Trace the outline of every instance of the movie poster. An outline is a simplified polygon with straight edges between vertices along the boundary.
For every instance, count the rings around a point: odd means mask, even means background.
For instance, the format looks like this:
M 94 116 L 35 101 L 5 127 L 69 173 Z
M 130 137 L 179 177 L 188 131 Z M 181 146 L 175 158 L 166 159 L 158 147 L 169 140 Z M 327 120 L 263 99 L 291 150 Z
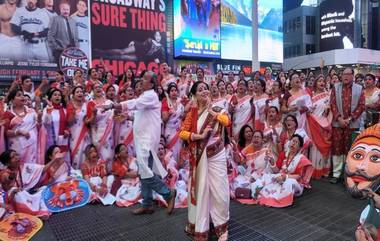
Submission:
M 252 60 L 252 0 L 221 0 L 221 43 L 222 47 L 221 52 L 221 59 L 242 60 Z
M 174 0 L 174 56 L 177 57 L 185 56 L 192 57 L 219 58 L 221 54 L 220 37 L 220 0 Z
M 63 51 L 68 48 L 79 48 L 88 56 L 90 51 L 89 40 L 89 20 L 87 8 L 88 4 L 88 0 L 69 0 L 65 1 L 43 0 L 0 0 L 0 81 L 11 81 L 21 75 L 30 75 L 35 80 L 40 80 L 44 75 L 54 76 L 54 71 L 59 70 L 59 65 L 60 57 Z
M 167 0 L 143 1 L 102 1 L 93 0 L 91 3 L 91 28 L 92 50 L 92 66 L 96 67 L 102 64 L 102 60 L 109 70 L 118 76 L 131 67 L 138 73 L 144 70 L 152 70 L 157 72 L 159 64 L 166 61 L 166 38 L 167 25 L 166 14 Z

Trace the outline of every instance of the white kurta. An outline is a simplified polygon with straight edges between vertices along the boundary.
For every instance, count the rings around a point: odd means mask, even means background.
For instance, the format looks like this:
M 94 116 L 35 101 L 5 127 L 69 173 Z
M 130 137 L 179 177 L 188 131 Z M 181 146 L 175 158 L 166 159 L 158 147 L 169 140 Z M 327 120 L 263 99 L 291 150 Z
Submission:
M 155 93 L 153 89 L 144 92 L 136 99 L 121 102 L 122 109 L 134 110 L 134 116 L 133 131 L 136 153 L 137 162 L 141 179 L 145 179 L 153 177 L 154 173 L 162 177 L 166 177 L 167 173 L 157 156 L 157 152 L 161 134 L 161 104 L 156 93 Z M 149 169 L 148 162 L 151 151 L 153 158 L 153 168 Z

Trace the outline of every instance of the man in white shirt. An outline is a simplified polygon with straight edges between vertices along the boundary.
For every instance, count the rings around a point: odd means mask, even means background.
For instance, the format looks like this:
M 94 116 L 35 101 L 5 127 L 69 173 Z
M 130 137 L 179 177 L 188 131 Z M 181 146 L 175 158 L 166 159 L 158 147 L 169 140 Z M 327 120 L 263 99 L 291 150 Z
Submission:
M 161 104 L 154 89 L 156 83 L 154 72 L 148 71 L 143 76 L 142 85 L 144 91 L 138 98 L 122 102 L 119 104 L 112 104 L 108 106 L 103 106 L 104 110 L 114 108 L 117 110 L 133 110 L 134 112 L 133 132 L 135 144 L 137 161 L 141 183 L 141 190 L 143 198 L 143 206 L 133 211 L 133 213 L 137 215 L 144 214 L 150 214 L 154 212 L 153 205 L 152 190 L 163 196 L 168 205 L 166 213 L 171 214 L 175 204 L 176 190 L 170 190 L 162 180 L 167 174 L 167 173 L 157 155 L 161 133 Z

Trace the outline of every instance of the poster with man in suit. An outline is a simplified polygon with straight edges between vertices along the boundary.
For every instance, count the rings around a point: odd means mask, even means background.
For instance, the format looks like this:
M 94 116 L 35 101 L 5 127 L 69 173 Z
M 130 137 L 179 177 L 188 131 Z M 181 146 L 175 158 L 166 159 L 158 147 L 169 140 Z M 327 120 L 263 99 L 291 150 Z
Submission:
M 56 63 L 59 63 L 60 56 L 63 51 L 67 48 L 72 47 L 79 47 L 78 38 L 78 30 L 76 25 L 76 21 L 70 16 L 70 10 L 71 10 L 69 2 L 66 0 L 62 0 L 59 5 L 60 15 L 56 16 L 52 18 L 49 25 L 48 38 L 48 44 L 51 49 Z

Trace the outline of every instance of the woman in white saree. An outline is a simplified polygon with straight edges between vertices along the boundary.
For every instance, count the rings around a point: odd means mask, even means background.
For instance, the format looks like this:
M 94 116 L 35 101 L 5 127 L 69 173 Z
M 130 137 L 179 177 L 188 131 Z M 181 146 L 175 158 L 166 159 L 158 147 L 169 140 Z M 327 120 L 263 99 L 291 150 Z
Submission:
M 216 234 L 220 241 L 228 239 L 228 233 L 227 229 L 229 217 L 229 185 L 228 180 L 226 155 L 223 137 L 224 127 L 230 125 L 230 121 L 227 114 L 222 109 L 217 107 L 211 108 L 210 94 L 208 85 L 203 82 L 197 82 L 192 86 L 191 93 L 195 100 L 182 125 L 180 137 L 188 142 L 190 147 L 190 173 L 188 205 L 188 224 L 185 230 L 189 235 L 194 235 L 194 240 L 208 240 L 209 226 L 211 220 L 214 225 Z

